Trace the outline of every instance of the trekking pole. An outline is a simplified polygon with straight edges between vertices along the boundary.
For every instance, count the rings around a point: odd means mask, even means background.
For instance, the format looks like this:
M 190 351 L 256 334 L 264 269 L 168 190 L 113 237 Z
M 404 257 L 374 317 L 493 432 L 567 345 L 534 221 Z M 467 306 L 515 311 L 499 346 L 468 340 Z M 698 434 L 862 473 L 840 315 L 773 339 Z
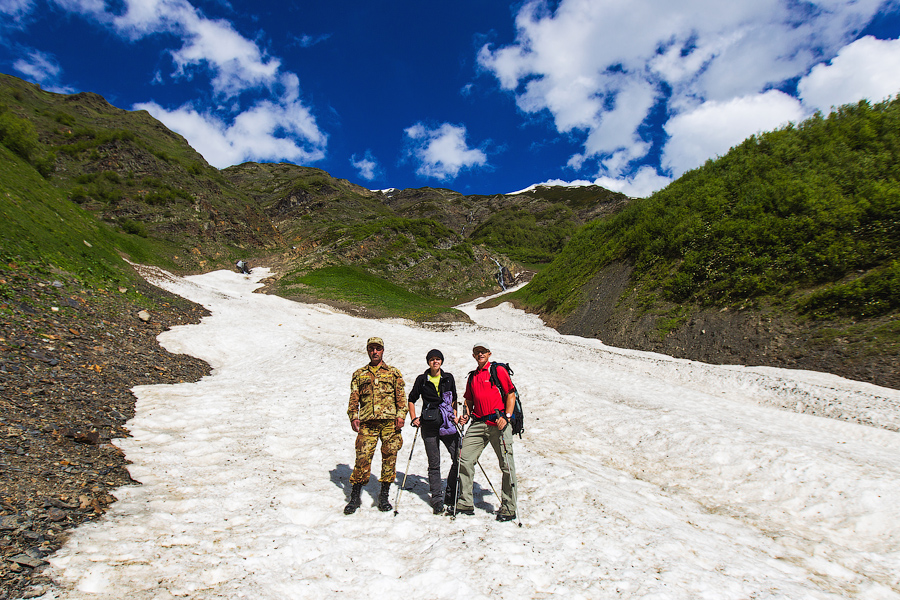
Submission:
M 498 500 L 502 497 L 497 494 L 497 493 L 488 476 L 485 470 L 478 459 L 476 459 L 476 463 L 485 477 L 491 489 L 495 496 Z M 460 449 L 461 445 L 462 440 L 460 440 Z M 458 424 L 457 429 L 459 432 Z
M 500 500 L 501 496 L 497 494 L 497 493 L 488 476 L 485 470 L 481 464 L 479 460 L 476 460 L 476 464 L 478 465 L 485 477 L 492 491 L 497 499 Z
M 404 475 L 403 482 L 399 488 L 396 496 L 394 506 L 395 504 L 394 516 L 396 517 L 398 513 L 399 505 L 399 499 L 406 482 L 413 452 L 420 428 L 416 428 L 416 432 L 414 436 L 414 440 L 412 445 L 410 451 L 408 462 L 405 471 Z
M 460 476 L 459 469 L 462 445 L 464 434 L 456 421 L 453 422 L 458 434 L 458 443 L 456 461 L 456 479 L 454 489 L 454 494 L 451 517 L 451 520 L 455 520 L 456 516 L 456 507 L 458 502 L 460 490 Z

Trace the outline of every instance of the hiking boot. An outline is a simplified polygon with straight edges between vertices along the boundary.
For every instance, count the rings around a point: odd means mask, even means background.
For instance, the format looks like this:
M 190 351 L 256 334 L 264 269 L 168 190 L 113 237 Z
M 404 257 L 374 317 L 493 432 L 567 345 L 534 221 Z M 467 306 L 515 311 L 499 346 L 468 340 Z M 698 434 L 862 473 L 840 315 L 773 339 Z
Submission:
M 344 510 L 345 515 L 354 514 L 361 504 L 361 500 L 360 496 L 363 485 L 360 483 L 355 483 L 352 487 L 350 499 Z
M 380 494 L 379 495 L 377 508 L 381 511 L 384 512 L 390 511 L 393 508 L 388 499 L 391 483 L 389 482 L 382 482 Z
M 444 511 L 444 505 L 441 501 L 437 501 L 437 502 L 433 504 L 433 514 L 438 515 L 443 513 Z
M 515 513 L 511 514 L 504 514 L 498 513 L 496 517 L 496 520 L 500 522 L 504 522 L 511 521 L 516 519 L 516 515 Z
M 448 507 L 446 514 L 449 516 L 455 516 L 460 514 L 464 515 L 473 516 L 474 514 L 474 509 L 470 509 L 454 507 Z

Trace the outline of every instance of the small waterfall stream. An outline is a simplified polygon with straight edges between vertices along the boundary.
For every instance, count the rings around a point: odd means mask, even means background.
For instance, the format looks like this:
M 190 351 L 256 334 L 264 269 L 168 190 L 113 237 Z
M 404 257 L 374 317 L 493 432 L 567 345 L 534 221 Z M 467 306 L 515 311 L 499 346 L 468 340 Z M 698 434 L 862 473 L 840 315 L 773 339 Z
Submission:
M 503 268 L 501 264 L 497 260 L 492 257 L 488 257 L 497 264 L 498 268 L 497 279 L 503 291 L 507 289 L 504 281 L 503 272 Z

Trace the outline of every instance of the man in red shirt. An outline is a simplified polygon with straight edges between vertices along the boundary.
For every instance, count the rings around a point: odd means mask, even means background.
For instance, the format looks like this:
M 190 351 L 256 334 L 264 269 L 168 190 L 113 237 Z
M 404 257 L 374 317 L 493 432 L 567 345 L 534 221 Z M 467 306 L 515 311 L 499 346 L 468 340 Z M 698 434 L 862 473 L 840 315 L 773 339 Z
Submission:
M 516 519 L 516 476 L 513 455 L 513 441 L 512 428 L 508 426 L 515 404 L 515 390 L 506 368 L 496 365 L 496 374 L 500 384 L 500 389 L 490 381 L 490 350 L 487 344 L 479 342 L 473 346 L 473 356 L 477 362 L 477 366 L 468 381 L 464 395 L 467 414 L 460 418 L 460 425 L 465 424 L 470 418 L 472 422 L 462 442 L 459 466 L 460 483 L 458 503 L 449 513 L 474 515 L 473 487 L 474 471 L 477 460 L 488 444 L 492 446 L 498 458 L 502 475 L 501 504 L 496 514 L 497 521 L 510 521 Z

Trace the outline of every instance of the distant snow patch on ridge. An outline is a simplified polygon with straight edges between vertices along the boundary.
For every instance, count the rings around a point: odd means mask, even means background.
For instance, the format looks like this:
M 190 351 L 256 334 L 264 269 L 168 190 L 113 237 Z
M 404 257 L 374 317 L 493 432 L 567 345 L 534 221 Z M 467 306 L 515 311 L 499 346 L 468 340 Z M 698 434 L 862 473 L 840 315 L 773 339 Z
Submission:
M 583 187 L 597 185 L 593 182 L 584 180 L 579 180 L 568 182 L 557 179 L 549 180 L 542 183 L 533 184 L 519 191 L 507 193 L 506 195 L 515 195 L 529 192 L 541 187 L 552 187 L 556 186 L 563 187 Z
M 648 197 L 653 193 L 664 188 L 673 181 L 670 177 L 658 174 L 654 168 L 647 166 L 643 166 L 631 176 L 620 178 L 605 176 L 599 176 L 592 181 L 578 180 L 568 182 L 557 179 L 535 184 L 517 192 L 513 192 L 507 195 L 518 194 L 531 191 L 539 187 L 549 187 L 553 186 L 570 187 L 598 186 L 614 192 L 619 192 L 631 198 L 637 198 Z

